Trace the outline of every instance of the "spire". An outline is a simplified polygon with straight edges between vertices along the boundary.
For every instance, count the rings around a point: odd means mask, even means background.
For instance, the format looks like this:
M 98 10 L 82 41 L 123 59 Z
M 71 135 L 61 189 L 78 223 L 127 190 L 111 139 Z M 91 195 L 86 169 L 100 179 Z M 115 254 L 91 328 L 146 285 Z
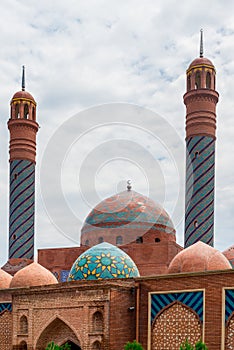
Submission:
M 200 58 L 204 57 L 203 56 L 203 29 L 201 29 L 200 32 Z
M 23 64 L 22 69 L 22 91 L 25 91 L 25 67 Z

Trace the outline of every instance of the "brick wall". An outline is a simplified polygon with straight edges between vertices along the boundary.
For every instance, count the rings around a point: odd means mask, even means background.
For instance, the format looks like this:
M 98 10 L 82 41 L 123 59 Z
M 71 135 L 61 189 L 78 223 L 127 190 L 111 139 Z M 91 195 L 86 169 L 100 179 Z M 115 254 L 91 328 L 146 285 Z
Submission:
M 222 328 L 223 324 L 222 319 L 222 293 L 223 287 L 234 287 L 234 271 L 227 270 L 220 272 L 208 272 L 204 273 L 182 274 L 159 276 L 151 278 L 140 278 L 138 281 L 140 288 L 140 306 L 139 313 L 140 335 L 139 340 L 143 345 L 145 349 L 147 348 L 148 328 L 148 292 L 175 291 L 205 289 L 205 330 L 204 338 L 209 350 L 221 350 L 222 332 Z

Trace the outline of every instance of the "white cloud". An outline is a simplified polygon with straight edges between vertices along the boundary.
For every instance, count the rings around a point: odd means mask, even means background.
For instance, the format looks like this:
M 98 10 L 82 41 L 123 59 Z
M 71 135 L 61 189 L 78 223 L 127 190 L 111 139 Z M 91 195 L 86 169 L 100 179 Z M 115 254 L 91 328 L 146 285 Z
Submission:
M 221 95 L 218 110 L 216 186 L 216 240 L 218 248 L 223 249 L 234 243 L 232 237 L 234 210 L 233 202 L 234 194 L 233 181 L 234 177 L 233 162 L 233 131 L 234 51 L 233 45 L 234 27 L 234 2 L 228 2 L 224 5 L 219 0 L 179 2 L 174 0 L 156 2 L 152 0 L 144 1 L 137 0 L 117 1 L 72 1 L 66 2 L 59 0 L 55 2 L 28 0 L 3 0 L 0 5 L 1 20 L 0 25 L 1 52 L 0 63 L 1 98 L 0 113 L 0 198 L 1 218 L 0 225 L 1 239 L 0 260 L 3 265 L 7 258 L 8 192 L 8 133 L 6 125 L 9 113 L 9 101 L 14 92 L 20 88 L 20 66 L 26 64 L 26 86 L 38 102 L 38 121 L 41 126 L 38 136 L 38 153 L 37 178 L 39 178 L 42 154 L 54 131 L 73 115 L 81 110 L 97 104 L 113 102 L 129 102 L 149 108 L 163 116 L 175 127 L 183 140 L 184 136 L 185 109 L 183 105 L 182 95 L 185 91 L 185 72 L 189 62 L 198 55 L 199 28 L 203 27 L 205 36 L 205 55 L 214 61 L 217 71 L 217 89 Z M 39 194 L 40 190 L 38 182 L 37 187 L 37 247 L 75 244 L 62 236 L 46 216 Z M 112 191 L 116 184 L 106 179 L 106 191 Z M 170 209 L 174 194 L 173 190 L 167 204 Z M 178 230 L 181 244 L 182 229 Z M 85 149 L 89 150 L 89 145 L 85 143 Z M 165 169 L 170 173 L 166 164 Z

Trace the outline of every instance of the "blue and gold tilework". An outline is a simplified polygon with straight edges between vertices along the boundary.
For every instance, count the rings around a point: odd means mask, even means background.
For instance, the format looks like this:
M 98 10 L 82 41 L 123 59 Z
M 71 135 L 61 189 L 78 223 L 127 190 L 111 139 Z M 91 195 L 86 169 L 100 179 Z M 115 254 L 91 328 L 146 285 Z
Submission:
M 89 249 L 85 252 L 80 255 L 73 265 L 71 269 L 70 273 L 68 277 L 68 281 L 79 280 L 92 280 L 114 278 L 126 278 L 137 277 L 139 276 L 139 272 L 135 264 L 131 258 L 124 252 L 120 249 L 106 242 L 104 242 Z

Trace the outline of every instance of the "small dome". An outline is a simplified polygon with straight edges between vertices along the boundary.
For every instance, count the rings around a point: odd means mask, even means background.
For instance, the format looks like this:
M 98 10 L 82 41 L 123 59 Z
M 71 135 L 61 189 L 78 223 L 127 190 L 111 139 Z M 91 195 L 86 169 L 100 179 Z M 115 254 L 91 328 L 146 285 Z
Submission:
M 135 264 L 131 258 L 124 252 L 120 249 L 108 243 L 104 242 L 89 249 L 80 255 L 73 265 L 71 269 L 69 274 L 68 281 L 79 280 L 94 280 L 99 279 L 122 278 L 139 277 L 139 272 Z
M 35 101 L 33 97 L 29 92 L 25 91 L 19 91 L 15 93 L 12 98 L 12 101 L 20 99 L 29 100 L 30 100 L 35 103 Z
M 208 59 L 204 57 L 199 57 L 195 59 L 194 59 L 189 66 L 188 70 L 189 70 L 194 67 L 197 66 L 203 65 L 207 66 L 211 66 L 209 67 L 214 68 L 214 66 L 212 62 Z
M 6 272 L 4 270 L 0 269 L 0 289 L 5 289 L 9 288 L 12 278 L 12 276 Z
M 137 237 L 142 236 L 151 229 L 158 230 L 161 232 L 175 235 L 175 231 L 174 226 L 167 212 L 162 207 L 162 206 L 145 196 L 134 191 L 130 190 L 121 192 L 106 199 L 99 203 L 90 213 L 87 217 L 81 231 L 81 240 L 82 244 L 85 244 L 85 240 L 89 239 L 94 235 L 102 231 L 103 240 L 108 242 L 113 243 L 113 236 L 121 234 L 123 237 L 123 244 L 129 243 L 135 240 Z
M 169 266 L 168 272 L 170 273 L 191 272 L 195 272 L 216 270 L 220 270 L 231 269 L 231 265 L 223 254 L 214 248 L 200 241 L 199 241 L 177 254 L 171 262 Z
M 54 284 L 58 283 L 58 282 L 54 275 L 48 270 L 39 264 L 35 262 L 34 262 L 29 265 L 18 271 L 14 276 L 11 282 L 10 287 L 10 288 L 25 287 L 38 286 L 43 285 Z
M 227 258 L 230 263 L 233 269 L 234 267 L 234 245 L 232 245 L 232 246 L 228 248 L 228 249 L 223 252 L 223 255 Z

